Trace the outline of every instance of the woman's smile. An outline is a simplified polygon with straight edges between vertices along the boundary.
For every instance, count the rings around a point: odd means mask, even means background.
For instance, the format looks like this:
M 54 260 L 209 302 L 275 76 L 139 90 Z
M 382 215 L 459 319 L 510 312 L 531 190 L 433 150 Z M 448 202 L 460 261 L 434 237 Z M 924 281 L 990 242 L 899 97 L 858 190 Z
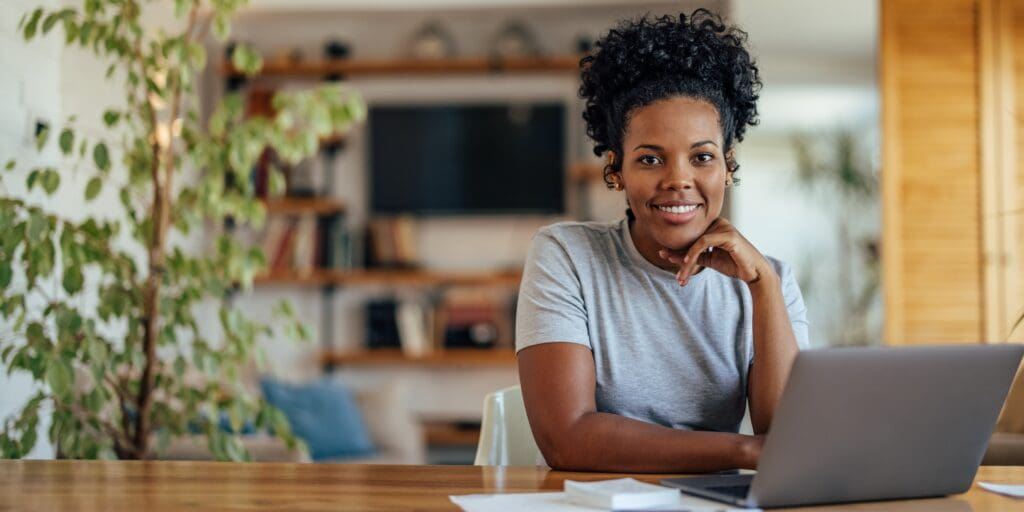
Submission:
M 651 206 L 656 213 L 656 217 L 661 219 L 671 224 L 686 224 L 705 212 L 701 203 L 690 203 L 671 201 L 669 202 L 657 203 Z

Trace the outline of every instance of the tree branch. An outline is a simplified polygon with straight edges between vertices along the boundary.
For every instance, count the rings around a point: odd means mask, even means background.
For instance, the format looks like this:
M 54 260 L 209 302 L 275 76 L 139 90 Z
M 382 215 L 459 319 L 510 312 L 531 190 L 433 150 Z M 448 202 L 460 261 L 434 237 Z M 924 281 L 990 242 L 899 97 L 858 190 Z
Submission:
M 123 437 L 117 427 L 109 422 L 74 403 L 70 404 L 66 404 L 59 402 L 55 397 L 49 397 L 51 398 L 55 408 L 63 409 L 80 418 L 85 426 L 89 427 L 97 434 L 104 436 L 109 436 L 113 443 L 115 451 L 120 457 L 124 454 L 138 456 L 132 443 L 125 437 Z M 99 425 L 99 429 L 89 423 L 89 420 L 93 420 Z

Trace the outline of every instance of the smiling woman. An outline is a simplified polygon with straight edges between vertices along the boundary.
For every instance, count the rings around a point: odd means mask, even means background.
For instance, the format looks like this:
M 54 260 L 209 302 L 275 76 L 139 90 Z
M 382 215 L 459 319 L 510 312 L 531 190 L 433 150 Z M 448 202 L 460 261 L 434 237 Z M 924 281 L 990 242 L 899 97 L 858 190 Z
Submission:
M 583 60 L 581 96 L 587 101 L 584 117 L 597 154 L 606 156 L 605 180 L 609 187 L 624 192 L 629 207 L 623 220 L 613 223 L 562 223 L 542 228 L 534 237 L 524 271 L 517 312 L 516 339 L 522 391 L 533 434 L 547 462 L 557 469 L 639 472 L 693 472 L 756 467 L 762 443 L 798 348 L 808 344 L 806 312 L 796 279 L 786 264 L 763 255 L 721 215 L 725 191 L 735 180 L 734 144 L 742 140 L 746 126 L 755 124 L 759 75 L 744 45 L 747 36 L 704 9 L 693 14 L 625 22 L 597 42 L 597 51 Z M 756 436 L 737 434 L 747 404 Z

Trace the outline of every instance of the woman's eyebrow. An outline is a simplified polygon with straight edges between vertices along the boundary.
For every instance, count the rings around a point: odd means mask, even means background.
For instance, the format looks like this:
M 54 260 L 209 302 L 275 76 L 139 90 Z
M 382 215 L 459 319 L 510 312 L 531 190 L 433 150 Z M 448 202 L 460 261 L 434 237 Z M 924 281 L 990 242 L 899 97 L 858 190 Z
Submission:
M 648 149 L 656 151 L 664 151 L 664 148 L 662 146 L 651 144 L 641 144 L 632 149 L 635 151 L 642 149 Z M 706 144 L 710 144 L 717 147 L 718 145 L 712 140 L 703 140 L 691 144 L 690 148 L 692 149 Z

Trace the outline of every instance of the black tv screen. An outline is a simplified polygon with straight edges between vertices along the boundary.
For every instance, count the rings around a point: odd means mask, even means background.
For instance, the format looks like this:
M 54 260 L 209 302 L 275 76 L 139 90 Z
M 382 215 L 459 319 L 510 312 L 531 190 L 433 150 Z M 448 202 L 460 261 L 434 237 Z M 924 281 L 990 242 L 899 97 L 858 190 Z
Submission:
M 565 105 L 557 103 L 533 103 L 529 104 L 490 104 L 403 106 L 376 106 L 369 109 L 371 210 L 379 214 L 411 214 L 434 215 L 475 214 L 564 213 L 565 149 Z

